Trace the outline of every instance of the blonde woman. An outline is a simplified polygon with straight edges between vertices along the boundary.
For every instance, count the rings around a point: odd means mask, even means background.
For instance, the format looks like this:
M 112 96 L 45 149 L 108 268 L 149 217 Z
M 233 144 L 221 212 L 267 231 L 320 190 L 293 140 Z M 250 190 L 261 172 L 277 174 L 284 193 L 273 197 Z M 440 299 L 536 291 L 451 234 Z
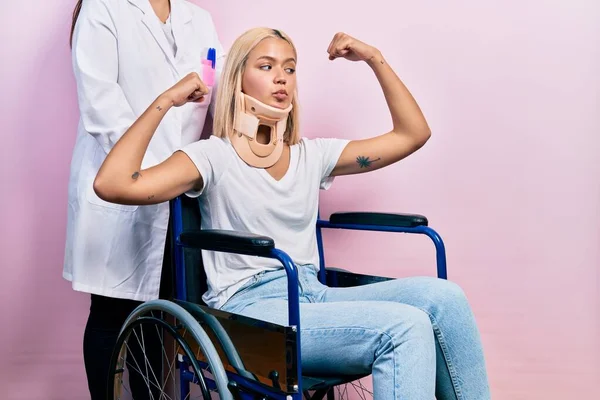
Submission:
M 94 185 L 97 195 L 107 201 L 122 204 L 152 204 L 167 201 L 183 193 L 200 198 L 203 228 L 247 231 L 272 237 L 278 248 L 288 253 L 298 266 L 300 284 L 303 369 L 308 373 L 373 374 L 374 398 L 382 399 L 463 399 L 484 400 L 490 397 L 483 353 L 478 331 L 469 305 L 461 289 L 448 281 L 424 277 L 400 279 L 358 288 L 335 289 L 324 286 L 317 280 L 318 258 L 314 228 L 317 215 L 319 189 L 328 189 L 335 177 L 371 171 L 388 166 L 406 157 L 424 145 L 430 136 L 430 130 L 416 102 L 377 49 L 345 34 L 336 34 L 328 48 L 329 58 L 365 62 L 371 67 L 384 93 L 394 126 L 388 133 L 361 140 L 301 138 L 299 128 L 296 70 L 297 52 L 290 38 L 277 29 L 257 28 L 244 33 L 232 46 L 222 73 L 215 113 L 214 136 L 188 145 L 157 166 L 141 170 L 142 157 L 159 123 L 169 110 L 190 102 L 202 102 L 207 91 L 197 75 L 191 74 L 157 98 L 112 149 L 98 173 Z M 287 322 L 287 276 L 275 260 L 232 254 L 205 252 L 204 261 L 209 289 L 203 299 L 212 307 L 282 324 Z

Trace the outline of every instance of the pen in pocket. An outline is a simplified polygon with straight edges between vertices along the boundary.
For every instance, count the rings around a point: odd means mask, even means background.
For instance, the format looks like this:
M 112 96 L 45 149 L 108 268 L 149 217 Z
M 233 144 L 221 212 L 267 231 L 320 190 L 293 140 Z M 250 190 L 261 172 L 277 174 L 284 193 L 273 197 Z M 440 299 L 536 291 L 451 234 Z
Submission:
M 215 77 L 216 57 L 216 50 L 213 48 L 209 48 L 208 51 L 207 58 L 202 60 L 202 81 L 208 86 L 214 86 Z

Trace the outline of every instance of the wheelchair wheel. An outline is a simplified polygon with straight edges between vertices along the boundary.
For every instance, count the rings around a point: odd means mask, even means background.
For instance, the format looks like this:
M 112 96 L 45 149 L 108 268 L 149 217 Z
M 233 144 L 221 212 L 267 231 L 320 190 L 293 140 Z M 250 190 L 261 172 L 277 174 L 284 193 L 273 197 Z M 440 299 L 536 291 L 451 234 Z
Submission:
M 354 399 L 369 400 L 374 398 L 371 383 L 369 378 L 363 378 L 358 380 L 341 385 L 337 386 L 332 389 L 334 394 L 333 398 L 343 400 Z
M 360 399 L 364 400 L 373 399 L 372 383 L 370 377 L 366 377 L 357 380 L 333 387 L 327 395 L 328 400 L 335 399 L 345 400 L 348 399 Z M 345 269 L 328 267 L 327 270 L 333 272 L 353 273 L 352 271 Z
M 206 333 L 194 317 L 179 305 L 165 300 L 154 300 L 142 304 L 133 311 L 126 321 L 120 332 L 110 364 L 108 387 L 108 400 L 125 400 L 168 399 L 191 400 L 200 399 L 207 400 L 217 397 L 221 399 L 232 400 L 232 395 L 228 388 L 228 379 L 216 349 Z

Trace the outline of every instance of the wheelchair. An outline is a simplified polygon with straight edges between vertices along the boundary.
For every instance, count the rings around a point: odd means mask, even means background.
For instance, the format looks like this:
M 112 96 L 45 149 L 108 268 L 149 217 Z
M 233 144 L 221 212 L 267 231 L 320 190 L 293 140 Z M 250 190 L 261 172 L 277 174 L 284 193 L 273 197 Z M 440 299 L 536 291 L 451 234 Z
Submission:
M 308 376 L 302 373 L 301 333 L 297 267 L 286 253 L 278 249 L 271 238 L 246 232 L 201 230 L 199 205 L 196 199 L 181 195 L 170 202 L 170 220 L 167 238 L 173 290 L 171 298 L 147 301 L 134 310 L 123 325 L 111 359 L 108 383 L 108 400 L 132 399 L 266 399 L 296 400 L 304 398 L 315 400 L 341 398 L 373 398 L 372 391 L 360 380 L 368 376 Z M 207 307 L 201 299 L 207 287 L 200 250 L 224 252 L 271 258 L 279 261 L 287 273 L 288 285 L 288 325 L 278 325 Z M 322 229 L 342 229 L 420 234 L 428 236 L 435 245 L 438 278 L 447 279 L 445 246 L 440 235 L 428 226 L 428 220 L 423 215 L 347 212 L 332 214 L 329 220 L 318 219 L 315 229 L 320 259 L 319 281 L 333 287 L 350 287 L 393 279 L 353 273 L 345 270 L 326 267 L 323 250 Z

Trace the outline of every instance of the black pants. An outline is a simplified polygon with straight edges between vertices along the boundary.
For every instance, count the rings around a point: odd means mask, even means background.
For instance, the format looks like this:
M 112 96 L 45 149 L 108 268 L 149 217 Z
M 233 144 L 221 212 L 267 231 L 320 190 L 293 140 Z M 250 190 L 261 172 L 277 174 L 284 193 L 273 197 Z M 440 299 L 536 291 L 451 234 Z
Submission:
M 127 317 L 142 302 L 126 299 L 105 297 L 91 294 L 91 300 L 90 311 L 84 334 L 83 347 L 84 363 L 87 377 L 91 400 L 106 400 L 109 377 L 113 376 L 109 370 L 109 364 L 120 331 Z M 148 386 L 141 376 L 133 371 L 131 367 L 136 368 L 134 358 L 142 369 L 146 359 L 153 371 L 158 374 L 161 370 L 162 360 L 162 345 L 156 331 L 144 328 L 144 338 L 145 352 L 142 352 L 133 333 L 129 340 L 129 351 L 127 364 L 129 372 L 129 384 L 134 400 L 143 400 L 152 398 L 149 393 Z M 166 245 L 165 260 L 161 277 L 161 288 L 159 298 L 172 298 L 172 271 L 170 263 L 170 254 L 168 250 L 171 239 L 168 235 Z M 153 398 L 158 399 L 157 388 L 151 384 Z M 141 371 L 145 373 L 145 368 Z
M 89 318 L 86 325 L 83 344 L 84 362 L 88 381 L 88 385 L 92 400 L 107 400 L 109 376 L 109 363 L 121 328 L 128 315 L 141 303 L 133 300 L 119 299 L 92 295 Z M 161 344 L 157 334 L 151 330 L 144 328 L 144 335 L 145 353 L 141 350 L 133 332 L 128 342 L 130 352 L 127 357 L 127 364 L 129 372 L 129 386 L 135 400 L 151 399 L 147 385 L 142 376 L 134 371 L 136 367 L 135 359 L 144 373 L 146 361 L 159 377 L 161 375 L 156 371 L 161 371 L 162 360 L 161 355 Z M 151 384 L 153 398 L 158 398 L 155 387 Z

